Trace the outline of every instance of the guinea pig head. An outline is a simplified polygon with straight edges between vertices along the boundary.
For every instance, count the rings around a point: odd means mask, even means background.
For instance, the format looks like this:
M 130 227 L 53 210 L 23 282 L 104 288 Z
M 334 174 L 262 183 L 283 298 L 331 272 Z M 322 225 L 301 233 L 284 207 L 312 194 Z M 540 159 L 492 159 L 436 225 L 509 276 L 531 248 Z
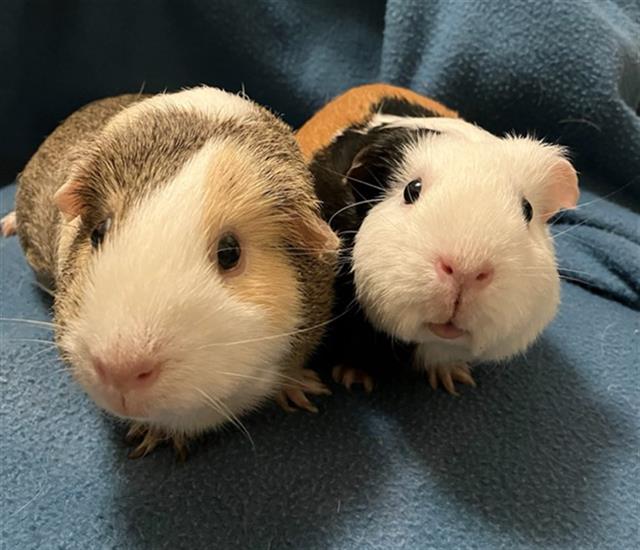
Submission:
M 273 145 L 256 127 L 249 136 L 208 139 L 172 176 L 143 192 L 132 181 L 119 185 L 128 176 L 114 163 L 103 164 L 99 155 L 60 191 L 55 199 L 65 215 L 68 235 L 61 240 L 60 284 L 56 301 L 57 340 L 65 359 L 72 365 L 74 375 L 98 405 L 117 416 L 138 420 L 171 433 L 195 433 L 233 419 L 275 393 L 286 377 L 283 373 L 292 361 L 294 336 L 305 323 L 304 289 L 288 250 L 302 247 L 316 251 L 308 261 L 331 265 L 324 253 L 337 248 L 337 238 L 319 218 L 311 198 L 309 177 L 295 151 L 269 156 Z
M 558 210 L 575 206 L 578 196 L 577 175 L 560 148 L 527 138 L 498 138 L 462 121 L 447 121 L 442 128 L 397 128 L 387 128 L 380 133 L 379 143 L 359 156 L 350 175 L 356 199 L 366 196 L 368 210 L 356 237 L 353 252 L 353 269 L 358 299 L 373 324 L 403 341 L 415 343 L 432 343 L 449 358 L 459 360 L 499 360 L 524 350 L 554 317 L 559 301 L 559 282 L 553 244 L 546 222 Z

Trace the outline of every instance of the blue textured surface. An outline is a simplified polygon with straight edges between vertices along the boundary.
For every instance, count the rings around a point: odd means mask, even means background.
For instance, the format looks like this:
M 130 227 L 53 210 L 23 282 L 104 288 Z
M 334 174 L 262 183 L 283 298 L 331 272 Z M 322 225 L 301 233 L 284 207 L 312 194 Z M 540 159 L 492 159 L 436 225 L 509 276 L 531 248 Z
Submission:
M 30 2 L 5 0 L 0 25 L 0 60 L 4 75 L 0 82 L 0 119 L 10 140 L 4 140 L 0 152 L 0 170 L 8 163 L 17 171 L 46 134 L 73 110 L 97 98 L 141 89 L 153 92 L 206 83 L 237 91 L 243 86 L 252 98 L 275 109 L 296 127 L 325 102 L 353 85 L 379 80 L 404 85 L 441 100 L 490 131 L 532 131 L 570 146 L 578 158 L 600 172 L 612 186 L 621 186 L 636 178 L 623 194 L 640 201 L 640 120 L 637 115 L 640 104 L 640 3 L 636 0 L 368 0 L 346 2 L 342 0 L 218 0 L 212 3 L 205 0 L 111 0 L 107 2 Z
M 478 389 L 464 391 L 460 399 L 429 390 L 425 380 L 403 378 L 367 397 L 339 390 L 322 402 L 319 416 L 300 413 L 288 415 L 272 407 L 245 419 L 256 448 L 237 431 L 204 439 L 185 464 L 177 464 L 167 448 L 136 462 L 126 459 L 122 428 L 100 414 L 72 381 L 48 345 L 24 341 L 20 338 L 50 338 L 47 330 L 14 323 L 1 323 L 2 451 L 2 538 L 5 548 L 422 548 L 557 547 L 622 549 L 637 547 L 640 511 L 638 466 L 640 389 L 638 379 L 640 328 L 638 312 L 622 303 L 638 306 L 638 237 L 638 216 L 586 194 L 585 207 L 577 211 L 571 225 L 556 224 L 561 265 L 574 277 L 586 281 L 591 291 L 564 283 L 562 312 L 533 350 L 508 365 L 477 368 Z M 23 259 L 16 239 L 0 241 L 0 316 L 47 320 L 47 307 Z M 581 246 L 628 253 L 625 273 L 614 273 L 618 264 L 596 258 Z M 0 205 L 4 211 L 11 205 L 13 186 L 2 189 Z M 602 224 L 606 219 L 615 220 L 619 230 Z
M 0 321 L 1 452 L 0 479 L 0 539 L 3 548 L 540 548 L 635 548 L 640 546 L 640 426 L 639 217 L 627 210 L 586 192 L 581 209 L 563 215 L 555 227 L 561 267 L 572 282 L 564 282 L 560 314 L 537 345 L 510 365 L 477 368 L 478 389 L 464 389 L 460 399 L 430 390 L 420 378 L 401 378 L 369 397 L 340 390 L 320 403 L 321 413 L 287 415 L 272 406 L 245 419 L 256 448 L 233 429 L 199 443 L 186 464 L 178 464 L 166 448 L 140 461 L 127 461 L 122 428 L 100 413 L 74 384 L 48 345 L 23 339 L 50 339 L 47 329 Z M 620 203 L 639 198 L 640 126 L 637 111 L 640 94 L 640 7 L 636 0 L 551 2 L 462 0 L 342 3 L 338 2 L 180 2 L 135 2 L 59 4 L 6 2 L 0 38 L 14 47 L 0 86 L 0 118 L 5 126 L 1 160 L 19 158 L 72 109 L 93 98 L 138 88 L 144 80 L 150 92 L 204 82 L 238 89 L 243 81 L 249 93 L 298 124 L 324 101 L 351 85 L 383 78 L 430 93 L 492 130 L 532 130 L 572 146 L 574 154 L 606 176 L 597 191 Z M 0 316 L 48 320 L 48 303 L 36 288 L 15 239 L 0 242 Z M 12 208 L 14 186 L 0 190 L 0 215 Z

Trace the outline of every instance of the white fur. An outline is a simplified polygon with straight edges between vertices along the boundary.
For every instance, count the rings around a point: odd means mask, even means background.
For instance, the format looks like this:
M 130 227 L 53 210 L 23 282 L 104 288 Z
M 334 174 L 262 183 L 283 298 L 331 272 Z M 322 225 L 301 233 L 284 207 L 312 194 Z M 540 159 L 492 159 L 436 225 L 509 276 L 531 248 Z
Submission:
M 216 411 L 200 392 L 204 392 L 236 415 L 252 407 L 274 392 L 279 385 L 277 367 L 290 347 L 290 338 L 277 335 L 295 329 L 298 320 L 293 317 L 285 331 L 272 325 L 262 308 L 235 298 L 208 257 L 208 247 L 202 222 L 203 197 L 208 165 L 220 144 L 212 141 L 193 157 L 172 181 L 132 210 L 128 218 L 114 221 L 114 226 L 91 261 L 89 279 L 79 315 L 66 332 L 62 346 L 71 353 L 78 378 L 99 405 L 118 415 L 136 418 L 169 431 L 192 433 L 213 427 L 228 419 L 228 412 Z M 151 388 L 131 391 L 126 397 L 128 410 L 122 410 L 122 395 L 99 381 L 90 362 L 92 356 L 106 360 L 132 360 L 141 355 L 155 358 L 163 363 L 160 375 Z
M 144 113 L 150 112 L 167 111 L 171 109 L 176 109 L 191 111 L 196 111 L 209 116 L 218 121 L 238 119 L 258 112 L 258 106 L 239 95 L 235 95 L 217 88 L 203 86 L 168 94 L 157 94 L 126 109 L 113 118 L 107 126 L 107 128 L 132 120 Z
M 388 116 L 378 115 L 376 121 L 439 129 L 444 133 L 422 138 L 404 152 L 385 200 L 371 209 L 358 232 L 353 253 L 353 268 L 359 300 L 371 322 L 378 328 L 402 340 L 418 344 L 417 359 L 423 365 L 443 365 L 463 361 L 501 360 L 522 351 L 535 339 L 554 316 L 559 302 L 559 283 L 552 241 L 548 229 L 539 216 L 544 200 L 547 173 L 562 154 L 561 148 L 545 145 L 528 138 L 499 138 L 463 121 L 454 119 L 409 119 L 393 121 Z M 454 297 L 437 277 L 434 262 L 439 255 L 453 257 L 464 269 L 477 269 L 488 261 L 495 267 L 495 277 L 487 289 L 464 291 L 454 323 L 469 333 L 455 340 L 440 339 L 427 329 L 426 323 L 447 323 L 451 318 Z M 424 182 L 420 198 L 413 204 L 406 204 L 402 198 L 405 185 L 418 177 Z M 527 226 L 522 213 L 522 197 L 528 198 L 534 209 L 534 220 Z

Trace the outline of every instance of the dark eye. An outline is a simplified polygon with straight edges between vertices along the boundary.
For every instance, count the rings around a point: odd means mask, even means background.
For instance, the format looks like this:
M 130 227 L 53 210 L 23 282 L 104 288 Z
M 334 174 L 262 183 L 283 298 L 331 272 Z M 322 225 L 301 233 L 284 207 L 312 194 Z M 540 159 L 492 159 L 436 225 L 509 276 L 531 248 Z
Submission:
M 522 198 L 522 209 L 524 217 L 527 223 L 530 223 L 532 219 L 533 215 L 533 210 L 532 206 L 526 198 Z
M 422 188 L 422 184 L 420 180 L 417 179 L 412 181 L 407 184 L 404 190 L 404 199 L 407 204 L 412 204 L 417 200 L 420 195 Z
M 233 269 L 237 265 L 240 260 L 241 254 L 241 248 L 236 236 L 232 233 L 225 233 L 220 238 L 218 242 L 217 253 L 218 266 L 223 270 L 226 271 Z
M 96 249 L 100 246 L 104 239 L 105 235 L 109 229 L 111 225 L 111 218 L 107 218 L 96 226 L 90 235 L 91 243 L 94 249 Z

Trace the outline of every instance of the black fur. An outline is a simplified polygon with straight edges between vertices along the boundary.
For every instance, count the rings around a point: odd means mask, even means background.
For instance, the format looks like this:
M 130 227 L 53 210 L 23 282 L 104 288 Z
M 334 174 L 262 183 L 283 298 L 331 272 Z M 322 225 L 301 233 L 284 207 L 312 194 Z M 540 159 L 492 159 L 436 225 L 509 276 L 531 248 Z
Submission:
M 372 105 L 369 116 L 360 123 L 347 128 L 331 143 L 316 154 L 309 166 L 314 178 L 316 192 L 322 203 L 322 215 L 342 238 L 341 269 L 336 281 L 336 301 L 335 316 L 349 309 L 349 313 L 341 317 L 329 330 L 330 346 L 336 354 L 330 361 L 357 367 L 379 377 L 393 370 L 393 365 L 409 362 L 411 346 L 392 342 L 391 337 L 374 329 L 355 300 L 355 288 L 351 267 L 351 253 L 356 233 L 367 214 L 376 202 L 370 202 L 351 207 L 359 202 L 382 200 L 390 186 L 393 172 L 404 156 L 405 149 L 425 136 L 440 133 L 429 129 L 414 129 L 382 125 L 367 131 L 366 126 L 372 116 L 379 114 L 413 117 L 438 117 L 437 113 L 403 99 L 390 97 Z
M 425 107 L 419 104 L 411 102 L 406 99 L 397 97 L 386 97 L 372 107 L 371 111 L 374 113 L 385 114 L 408 117 L 416 117 L 420 118 L 425 117 L 440 117 L 440 114 Z

